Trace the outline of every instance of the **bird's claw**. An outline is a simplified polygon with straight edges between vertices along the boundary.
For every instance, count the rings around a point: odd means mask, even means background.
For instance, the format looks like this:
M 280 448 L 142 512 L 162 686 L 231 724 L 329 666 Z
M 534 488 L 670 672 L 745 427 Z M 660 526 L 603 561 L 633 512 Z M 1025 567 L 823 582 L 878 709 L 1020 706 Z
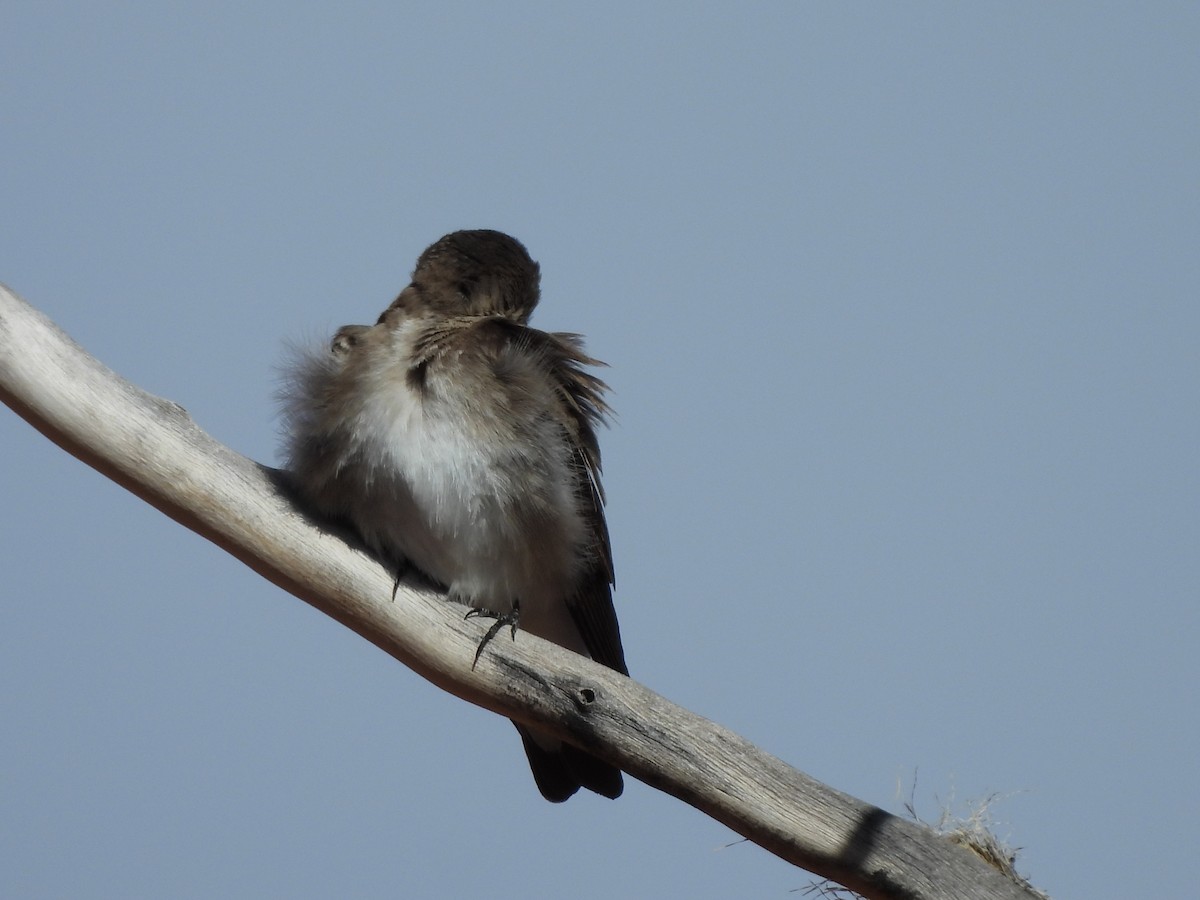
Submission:
M 471 608 L 463 618 L 468 619 L 478 617 L 495 619 L 495 621 L 489 628 L 480 642 L 475 653 L 471 668 L 474 670 L 485 647 L 506 625 L 510 627 L 512 640 L 515 640 L 520 618 L 519 602 L 514 601 L 513 608 L 509 613 L 499 613 L 486 608 Z

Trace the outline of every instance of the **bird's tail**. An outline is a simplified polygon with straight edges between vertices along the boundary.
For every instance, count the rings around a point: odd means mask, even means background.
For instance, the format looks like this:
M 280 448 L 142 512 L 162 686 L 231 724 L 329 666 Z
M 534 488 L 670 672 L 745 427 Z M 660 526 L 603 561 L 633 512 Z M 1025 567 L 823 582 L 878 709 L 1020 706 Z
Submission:
M 623 777 L 619 769 L 553 737 L 529 730 L 525 726 L 514 723 L 521 736 L 535 781 L 542 795 L 548 800 L 556 803 L 565 801 L 583 787 L 603 796 L 614 799 L 620 796 L 623 790 Z

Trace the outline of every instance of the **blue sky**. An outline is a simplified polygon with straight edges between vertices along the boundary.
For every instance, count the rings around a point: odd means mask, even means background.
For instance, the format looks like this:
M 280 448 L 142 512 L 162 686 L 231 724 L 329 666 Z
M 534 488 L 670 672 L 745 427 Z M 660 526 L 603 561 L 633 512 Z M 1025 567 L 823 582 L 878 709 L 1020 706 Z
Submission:
M 896 812 L 912 789 L 922 816 L 995 794 L 999 835 L 1024 849 L 1018 866 L 1054 897 L 1182 896 L 1194 887 L 1198 751 L 1200 290 L 1200 13 L 1194 4 L 621 4 L 105 4 L 8 3 L 0 71 L 0 277 L 118 373 L 182 405 L 214 436 L 259 461 L 277 461 L 276 386 L 285 343 L 373 319 L 403 285 L 423 246 L 456 227 L 497 227 L 521 238 L 544 269 L 540 328 L 583 332 L 607 370 L 619 419 L 602 438 L 623 633 L 633 676 L 835 787 Z M 0 894 L 27 897 L 784 896 L 809 878 L 675 800 L 633 781 L 617 803 L 584 796 L 554 807 L 537 795 L 511 725 L 449 696 L 71 458 L 0 409 Z

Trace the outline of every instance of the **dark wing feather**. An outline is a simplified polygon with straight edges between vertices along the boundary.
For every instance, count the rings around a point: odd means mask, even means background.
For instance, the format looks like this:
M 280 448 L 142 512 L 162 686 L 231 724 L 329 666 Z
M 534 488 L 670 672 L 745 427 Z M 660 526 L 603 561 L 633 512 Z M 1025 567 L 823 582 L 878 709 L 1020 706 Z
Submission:
M 576 478 L 576 491 L 591 535 L 590 557 L 575 594 L 568 598 L 568 606 L 593 659 L 628 676 L 612 594 L 615 581 L 609 535 L 604 515 L 604 494 L 600 479 L 601 461 L 595 426 L 603 424 L 611 411 L 604 399 L 605 384 L 582 367 L 603 364 L 583 353 L 580 336 L 560 333 L 550 334 L 541 333 L 553 351 L 546 356 L 571 425 L 569 435 Z

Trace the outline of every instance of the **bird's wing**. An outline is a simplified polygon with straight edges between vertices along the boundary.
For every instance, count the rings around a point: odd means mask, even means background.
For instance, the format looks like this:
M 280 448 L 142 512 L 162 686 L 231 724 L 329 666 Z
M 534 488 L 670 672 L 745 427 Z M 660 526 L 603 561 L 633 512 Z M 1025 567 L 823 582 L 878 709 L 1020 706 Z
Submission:
M 473 347 L 498 359 L 517 347 L 524 358 L 532 360 L 549 376 L 554 389 L 549 402 L 556 404 L 561 415 L 554 417 L 563 424 L 577 499 L 587 526 L 589 555 L 574 593 L 566 598 L 567 606 L 593 660 L 628 675 L 612 595 L 614 580 L 611 546 L 604 515 L 604 494 L 600 479 L 601 463 L 596 428 L 606 421 L 611 412 L 604 398 L 606 385 L 585 367 L 603 364 L 584 353 L 581 338 L 574 334 L 542 332 L 501 317 L 491 317 L 468 324 L 461 322 L 456 326 L 471 331 Z M 431 341 L 444 347 L 447 336 Z
M 569 437 L 577 494 L 588 528 L 591 556 L 574 595 L 568 598 L 568 606 L 594 660 L 628 675 L 612 594 L 615 581 L 610 540 L 604 513 L 605 496 L 601 482 L 601 460 L 595 427 L 604 423 L 611 412 L 604 398 L 605 384 L 583 367 L 602 364 L 583 353 L 581 338 L 577 335 L 557 333 L 544 335 L 554 351 L 547 354 L 547 359 L 570 424 Z

